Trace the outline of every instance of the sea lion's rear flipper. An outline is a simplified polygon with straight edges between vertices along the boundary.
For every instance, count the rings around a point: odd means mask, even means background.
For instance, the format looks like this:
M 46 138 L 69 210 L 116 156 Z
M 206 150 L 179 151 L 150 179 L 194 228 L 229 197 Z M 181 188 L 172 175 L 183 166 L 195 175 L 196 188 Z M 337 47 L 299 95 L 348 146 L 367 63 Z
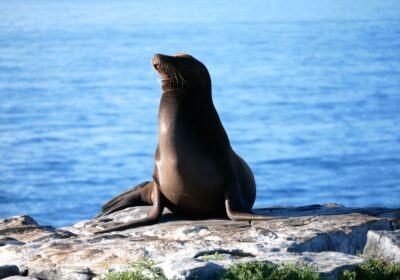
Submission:
M 231 208 L 231 203 L 229 198 L 225 198 L 225 205 L 226 213 L 229 219 L 235 221 L 242 221 L 261 220 L 267 220 L 276 219 L 276 217 L 272 217 L 259 215 L 254 214 L 250 212 L 244 212 L 236 211 Z
M 140 226 L 153 224 L 157 222 L 162 213 L 165 206 L 164 198 L 156 184 L 153 182 L 151 182 L 151 192 L 150 197 L 153 207 L 151 211 L 147 217 L 140 219 L 135 220 L 126 224 L 114 227 L 108 228 L 95 232 L 95 234 L 104 233 L 115 231 L 119 231 Z
M 256 190 L 254 176 L 249 166 L 241 157 L 234 153 L 234 157 L 235 159 L 231 175 L 229 176 L 230 180 L 225 184 L 226 188 L 224 192 L 225 206 L 226 213 L 229 218 L 234 221 L 268 220 L 274 219 L 274 218 L 267 216 L 253 214 L 251 211 L 256 195 Z
M 231 186 L 225 191 L 224 195 L 225 203 L 225 207 L 226 213 L 229 219 L 235 221 L 240 221 L 263 220 L 270 220 L 275 218 L 267 216 L 253 214 L 251 211 L 251 208 L 253 204 L 253 199 L 249 202 L 245 200 L 242 190 L 241 186 L 237 183 L 233 183 L 228 185 Z
M 127 191 L 120 194 L 112 199 L 102 206 L 101 212 L 93 218 L 98 218 L 129 207 L 137 206 L 150 205 L 152 204 L 151 199 L 151 193 L 153 188 L 154 182 L 146 181 L 132 188 Z

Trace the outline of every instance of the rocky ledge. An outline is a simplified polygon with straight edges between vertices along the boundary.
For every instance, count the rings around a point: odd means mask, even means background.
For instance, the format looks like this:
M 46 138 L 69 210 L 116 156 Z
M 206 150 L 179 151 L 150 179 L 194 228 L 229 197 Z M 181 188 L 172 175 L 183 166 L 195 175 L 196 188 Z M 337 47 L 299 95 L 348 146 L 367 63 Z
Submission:
M 95 235 L 94 231 L 142 217 L 149 211 L 149 207 L 132 208 L 97 219 L 82 221 L 70 227 L 58 228 L 40 225 L 29 216 L 21 216 L 0 220 L 0 278 L 17 279 L 95 279 L 111 271 L 118 271 L 127 269 L 131 263 L 148 258 L 152 259 L 168 278 L 189 279 L 196 275 L 203 279 L 211 279 L 234 262 L 256 261 L 267 261 L 275 263 L 289 263 L 310 265 L 318 271 L 329 276 L 337 275 L 340 271 L 351 268 L 364 261 L 363 256 L 368 255 L 386 258 L 394 262 L 400 262 L 400 209 L 374 208 L 349 208 L 336 204 L 299 207 L 257 209 L 255 213 L 276 217 L 270 221 L 244 222 L 234 222 L 222 219 L 188 220 L 166 212 L 158 224 L 117 232 Z

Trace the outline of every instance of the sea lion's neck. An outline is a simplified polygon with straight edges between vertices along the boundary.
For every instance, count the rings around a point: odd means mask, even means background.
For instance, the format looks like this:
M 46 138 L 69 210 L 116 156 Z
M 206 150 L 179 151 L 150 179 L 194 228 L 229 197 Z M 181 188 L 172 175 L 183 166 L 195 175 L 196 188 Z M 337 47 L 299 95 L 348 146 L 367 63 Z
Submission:
M 216 111 L 211 99 L 206 96 L 196 96 L 196 92 L 164 92 L 161 98 L 158 120 L 159 136 L 159 142 L 161 147 L 175 147 L 169 150 L 174 151 L 178 146 L 190 144 L 193 147 L 198 146 L 199 138 L 206 138 L 205 142 L 213 143 L 220 142 L 229 147 L 229 140 Z
M 162 89 L 162 96 L 167 95 L 171 95 L 171 96 L 184 94 L 185 93 L 187 92 L 187 89 L 183 87 L 179 88 L 175 88 L 167 87 Z
M 160 138 L 167 135 L 167 134 L 172 135 L 175 133 L 176 129 L 180 122 L 185 122 L 185 118 L 183 112 L 187 110 L 188 107 L 191 107 L 188 93 L 183 90 L 178 90 L 174 90 L 164 91 L 161 96 L 159 112 L 158 118 L 159 124 L 159 136 Z

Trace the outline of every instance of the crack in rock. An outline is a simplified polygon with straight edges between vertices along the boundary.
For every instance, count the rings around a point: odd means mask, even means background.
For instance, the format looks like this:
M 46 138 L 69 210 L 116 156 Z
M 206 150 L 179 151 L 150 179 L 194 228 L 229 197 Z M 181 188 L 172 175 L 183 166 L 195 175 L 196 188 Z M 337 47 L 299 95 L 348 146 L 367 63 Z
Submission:
M 219 249 L 215 249 L 213 250 L 205 251 L 201 251 L 197 253 L 194 257 L 196 259 L 197 259 L 201 257 L 208 256 L 223 255 L 227 255 L 231 256 L 235 259 L 247 257 L 255 257 L 255 255 L 250 253 L 245 252 L 241 250 L 237 250 L 233 249 L 234 250 Z

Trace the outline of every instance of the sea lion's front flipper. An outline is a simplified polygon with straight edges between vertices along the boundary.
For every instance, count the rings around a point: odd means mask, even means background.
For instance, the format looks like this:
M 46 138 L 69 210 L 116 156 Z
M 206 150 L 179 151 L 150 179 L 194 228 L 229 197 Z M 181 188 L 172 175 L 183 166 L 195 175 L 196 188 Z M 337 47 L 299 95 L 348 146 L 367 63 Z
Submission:
M 102 206 L 102 211 L 97 215 L 93 218 L 99 218 L 99 217 L 113 213 L 129 207 L 137 206 L 152 205 L 151 199 L 151 195 L 153 188 L 154 182 L 147 181 L 140 184 L 132 188 L 127 191 L 120 194 L 112 199 Z
M 115 231 L 119 231 L 140 226 L 153 224 L 157 222 L 162 213 L 165 206 L 164 198 L 156 184 L 156 183 L 152 182 L 152 191 L 150 197 L 153 207 L 151 211 L 147 217 L 140 219 L 135 220 L 126 224 L 114 227 L 109 228 L 95 232 L 97 234 L 101 233 L 105 233 Z

